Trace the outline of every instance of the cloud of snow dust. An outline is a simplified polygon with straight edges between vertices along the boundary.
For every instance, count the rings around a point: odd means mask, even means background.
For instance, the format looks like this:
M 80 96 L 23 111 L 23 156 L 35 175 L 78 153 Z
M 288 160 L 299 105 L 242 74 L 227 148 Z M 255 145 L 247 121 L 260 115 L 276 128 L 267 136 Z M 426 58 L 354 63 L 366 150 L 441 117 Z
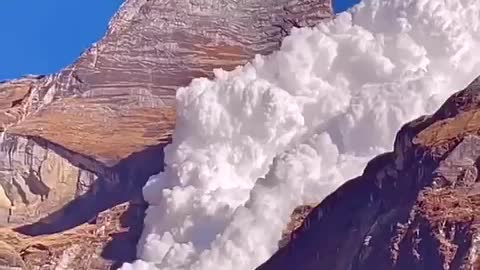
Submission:
M 257 56 L 252 63 L 230 72 L 217 70 L 215 80 L 196 79 L 187 87 L 177 91 L 177 124 L 172 144 L 167 147 L 165 161 L 167 165 L 165 172 L 151 177 L 144 189 L 144 196 L 149 203 L 143 235 L 138 246 L 139 261 L 124 265 L 123 269 L 207 270 L 252 270 L 276 252 L 278 241 L 293 209 L 299 204 L 319 201 L 351 177 L 359 175 L 369 159 L 382 152 L 390 150 L 396 133 L 402 124 L 423 114 L 430 113 L 455 91 L 464 87 L 480 73 L 480 6 L 477 0 L 370 0 L 361 3 L 349 12 L 340 14 L 334 21 L 322 23 L 314 28 L 295 29 L 284 41 L 280 51 L 265 57 Z

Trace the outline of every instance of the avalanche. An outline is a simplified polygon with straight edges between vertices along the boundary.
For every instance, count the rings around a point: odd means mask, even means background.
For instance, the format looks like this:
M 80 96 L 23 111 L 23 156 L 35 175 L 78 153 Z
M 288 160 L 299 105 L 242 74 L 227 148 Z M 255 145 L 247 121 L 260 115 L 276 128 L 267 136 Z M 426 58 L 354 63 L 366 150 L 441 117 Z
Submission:
M 294 207 L 303 203 L 319 201 L 348 179 L 361 173 L 367 161 L 377 154 L 391 149 L 395 133 L 403 123 L 434 110 L 451 94 L 467 85 L 480 71 L 480 6 L 477 0 L 366 0 L 348 12 L 339 14 L 335 20 L 310 28 L 296 29 L 284 41 L 280 51 L 268 56 L 258 56 L 249 64 L 230 72 L 217 70 L 215 80 L 196 79 L 187 87 L 177 91 L 177 123 L 172 144 L 167 147 L 165 161 L 167 165 L 165 172 L 151 177 L 144 189 L 144 196 L 149 203 L 143 235 L 138 245 L 138 262 L 124 265 L 122 269 L 211 270 L 252 270 L 275 252 L 281 233 Z

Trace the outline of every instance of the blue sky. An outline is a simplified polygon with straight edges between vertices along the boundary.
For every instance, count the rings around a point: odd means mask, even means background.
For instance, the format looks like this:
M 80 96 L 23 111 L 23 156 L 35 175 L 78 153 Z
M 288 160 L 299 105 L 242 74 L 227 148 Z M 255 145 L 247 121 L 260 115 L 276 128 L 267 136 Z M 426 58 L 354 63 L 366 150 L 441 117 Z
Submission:
M 90 44 L 98 40 L 105 32 L 108 22 L 123 1 L 124 0 L 0 0 L 0 80 L 17 78 L 26 74 L 46 74 L 53 73 L 73 62 Z M 335 11 L 343 11 L 359 0 L 335 0 Z
M 334 9 L 336 13 L 341 12 L 346 10 L 359 2 L 361 1 L 359 0 L 332 0 L 334 5 Z
M 55 72 L 71 63 L 92 43 L 99 39 L 105 33 L 108 22 L 123 1 L 119 0 L 0 0 L 0 80 L 19 77 L 25 74 L 46 74 Z

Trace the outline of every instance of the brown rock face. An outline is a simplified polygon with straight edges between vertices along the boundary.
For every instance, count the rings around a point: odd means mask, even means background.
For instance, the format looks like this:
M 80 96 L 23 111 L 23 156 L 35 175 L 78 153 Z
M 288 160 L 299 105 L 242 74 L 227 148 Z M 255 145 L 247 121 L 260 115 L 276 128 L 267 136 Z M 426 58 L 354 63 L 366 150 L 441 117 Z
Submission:
M 109 269 L 117 267 L 122 260 L 132 260 L 135 248 L 124 243 L 134 242 L 138 236 L 128 231 L 141 229 L 142 212 L 131 212 L 132 208 L 127 202 L 116 206 L 106 211 L 99 213 L 98 217 L 92 223 L 79 225 L 73 229 L 53 234 L 34 236 L 26 236 L 8 228 L 0 228 L 0 270 L 4 267 L 12 267 L 16 265 L 20 270 L 27 269 Z M 8 270 L 17 268 L 4 268 Z
M 309 26 L 331 16 L 331 0 L 181 0 L 175 1 L 153 0 L 126 0 L 111 22 L 105 37 L 83 54 L 75 63 L 56 74 L 45 76 L 32 76 L 0 84 L 0 225 L 26 235 L 35 236 L 43 250 L 49 250 L 50 257 L 27 255 L 33 253 L 6 242 L 21 254 L 29 267 L 45 264 L 41 269 L 54 269 L 60 261 L 65 264 L 60 269 L 107 269 L 111 261 L 133 259 L 136 240 L 142 225 L 137 223 L 130 232 L 112 230 L 112 237 L 100 238 L 131 250 L 129 254 L 114 257 L 101 263 L 86 266 L 73 259 L 102 253 L 103 246 L 92 244 L 89 239 L 80 237 L 76 245 L 62 244 L 62 238 L 86 222 L 95 220 L 99 213 L 116 213 L 111 207 L 134 200 L 141 202 L 141 189 L 149 175 L 157 173 L 163 168 L 163 145 L 168 143 L 175 121 L 174 98 L 176 89 L 189 83 L 193 77 L 211 76 L 214 68 L 230 69 L 253 58 L 255 54 L 267 54 L 278 48 L 282 39 L 293 26 Z M 134 219 L 143 220 L 143 203 L 130 204 L 128 212 L 139 213 Z M 55 241 L 45 240 L 44 234 L 53 234 Z M 127 217 L 124 226 L 132 226 Z M 87 255 L 77 250 L 90 250 Z M 123 215 L 113 215 L 120 220 Z M 47 265 L 43 260 L 53 260 Z M 28 244 L 28 239 L 19 242 Z M 90 247 L 98 247 L 94 252 Z
M 281 248 L 285 246 L 292 240 L 293 232 L 299 228 L 302 224 L 305 219 L 312 210 L 313 210 L 314 206 L 312 205 L 302 205 L 294 209 L 293 213 L 292 213 L 290 222 L 287 224 L 287 228 L 282 232 L 282 237 L 278 244 L 279 248 Z
M 311 211 L 300 228 L 295 231 L 289 244 L 282 248 L 257 270 L 283 269 L 378 270 L 394 269 L 399 270 L 430 270 L 434 269 L 451 270 L 465 270 L 480 269 L 480 183 L 478 175 L 480 160 L 480 78 L 463 90 L 454 95 L 433 115 L 422 117 L 404 126 L 397 135 L 394 151 L 378 156 L 367 165 L 363 175 L 346 183 Z

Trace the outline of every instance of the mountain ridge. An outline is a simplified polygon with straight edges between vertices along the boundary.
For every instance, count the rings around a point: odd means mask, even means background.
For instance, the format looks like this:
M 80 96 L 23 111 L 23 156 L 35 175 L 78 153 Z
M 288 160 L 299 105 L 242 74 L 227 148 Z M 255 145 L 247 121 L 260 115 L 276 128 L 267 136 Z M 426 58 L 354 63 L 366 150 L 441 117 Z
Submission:
M 289 242 L 257 270 L 280 269 L 359 269 L 478 269 L 479 264 L 477 244 L 479 215 L 477 210 L 479 197 L 478 161 L 480 157 L 480 124 L 478 117 L 480 94 L 480 84 L 478 78 L 465 89 L 454 94 L 432 115 L 424 116 L 404 125 L 397 134 L 393 151 L 378 156 L 369 162 L 362 175 L 347 182 L 326 198 L 306 216 L 301 226 L 291 233 Z

